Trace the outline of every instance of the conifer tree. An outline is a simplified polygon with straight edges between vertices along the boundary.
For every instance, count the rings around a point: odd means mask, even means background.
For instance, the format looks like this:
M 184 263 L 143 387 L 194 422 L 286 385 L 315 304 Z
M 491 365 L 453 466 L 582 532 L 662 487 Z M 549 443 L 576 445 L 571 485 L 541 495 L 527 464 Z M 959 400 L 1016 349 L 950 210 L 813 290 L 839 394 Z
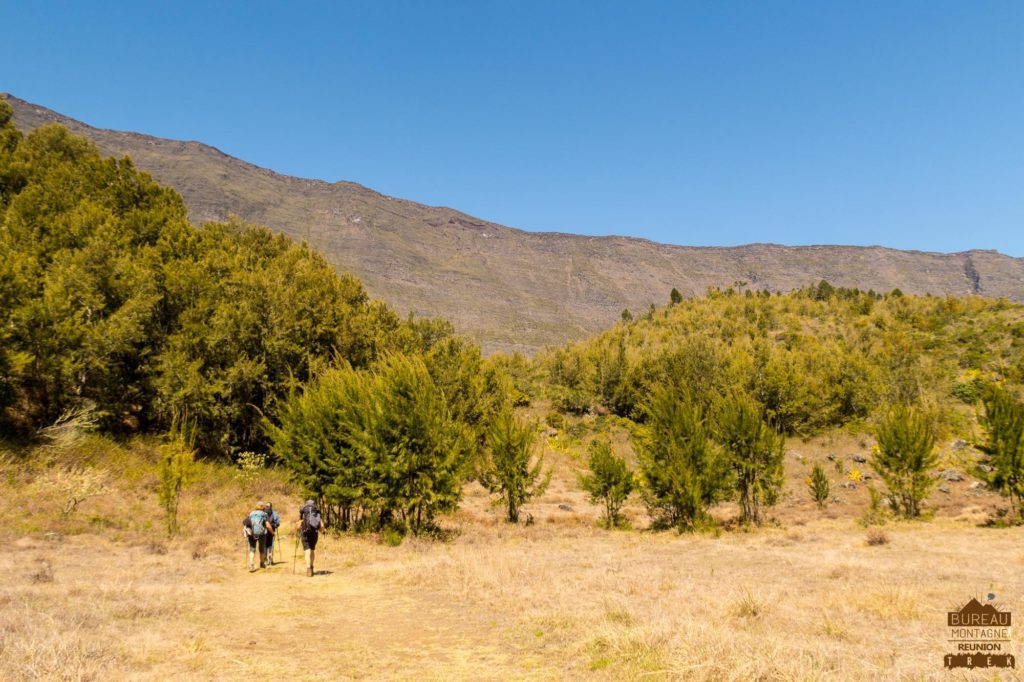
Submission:
M 774 505 L 778 499 L 783 481 L 783 439 L 763 419 L 758 404 L 743 394 L 733 394 L 723 400 L 716 408 L 715 437 L 727 453 L 733 470 L 737 499 L 740 505 L 742 522 L 758 524 L 762 522 L 761 512 L 763 507 Z
M 634 475 L 623 458 L 614 455 L 610 443 L 605 440 L 595 439 L 590 444 L 589 473 L 580 477 L 581 487 L 589 493 L 591 502 L 603 504 L 605 526 L 610 529 L 620 524 L 620 509 L 634 489 Z
M 670 385 L 656 387 L 645 408 L 646 422 L 638 431 L 634 440 L 639 457 L 643 496 L 656 525 L 674 526 L 681 530 L 691 529 L 706 521 L 708 508 L 723 498 L 728 489 L 729 478 L 728 463 L 710 439 L 700 408 L 686 393 Z
M 871 463 L 888 488 L 890 505 L 894 511 L 910 518 L 919 516 L 921 511 L 920 505 L 936 482 L 930 475 L 938 457 L 933 430 L 927 420 L 916 409 L 901 405 L 892 408 L 883 416 L 876 430 L 877 445 Z
M 497 494 L 506 511 L 506 521 L 513 523 L 518 522 L 522 506 L 531 499 L 542 494 L 550 483 L 551 471 L 543 472 L 543 456 L 539 456 L 534 460 L 533 454 L 536 431 L 531 425 L 521 423 L 510 410 L 505 410 L 495 418 L 487 433 L 489 460 L 480 475 L 480 481 L 490 492 Z
M 1003 387 L 992 387 L 984 394 L 983 401 L 985 409 L 983 423 L 987 432 L 987 441 L 983 449 L 989 456 L 989 462 L 993 468 L 989 476 L 989 484 L 1009 498 L 1017 519 L 1024 518 L 1024 427 L 1024 404 Z

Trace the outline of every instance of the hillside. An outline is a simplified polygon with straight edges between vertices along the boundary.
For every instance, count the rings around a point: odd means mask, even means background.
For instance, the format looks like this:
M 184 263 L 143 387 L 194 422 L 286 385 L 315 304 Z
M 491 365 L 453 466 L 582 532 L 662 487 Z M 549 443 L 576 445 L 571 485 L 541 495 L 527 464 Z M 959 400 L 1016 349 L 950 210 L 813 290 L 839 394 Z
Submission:
M 490 223 L 453 210 L 388 197 L 351 182 L 330 183 L 281 175 L 229 156 L 205 144 L 162 139 L 134 133 L 98 129 L 5 94 L 15 113 L 15 124 L 24 131 L 55 121 L 93 140 L 105 154 L 130 156 L 138 166 L 183 195 L 193 222 L 222 220 L 232 213 L 308 242 L 336 266 L 360 277 L 370 294 L 406 311 L 449 318 L 459 331 L 473 335 L 487 350 L 515 350 L 531 353 L 547 345 L 583 338 L 613 323 L 625 307 L 636 311 L 666 300 L 673 286 L 688 296 L 743 279 L 756 289 L 788 290 L 822 278 L 841 286 L 884 291 L 897 287 L 908 293 L 973 294 L 1024 300 L 1024 260 L 989 251 L 940 254 L 867 247 L 827 246 L 790 247 L 762 244 L 723 248 L 670 246 L 639 239 L 526 232 Z

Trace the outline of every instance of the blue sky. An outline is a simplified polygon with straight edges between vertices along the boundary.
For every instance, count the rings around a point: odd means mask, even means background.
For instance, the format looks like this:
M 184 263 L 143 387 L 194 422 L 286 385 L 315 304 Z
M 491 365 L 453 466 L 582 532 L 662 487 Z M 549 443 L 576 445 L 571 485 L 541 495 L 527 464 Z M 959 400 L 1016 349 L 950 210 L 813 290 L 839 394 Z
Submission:
M 387 194 L 453 208 L 522 229 L 633 235 L 676 244 L 729 245 L 753 242 L 873 244 L 938 251 L 990 248 L 1024 257 L 1024 3 L 1016 1 L 698 2 L 481 2 L 270 2 L 7 2 L 0 4 L 0 35 L 4 52 L 0 89 L 101 127 L 207 142 L 234 156 L 292 175 L 359 182 Z

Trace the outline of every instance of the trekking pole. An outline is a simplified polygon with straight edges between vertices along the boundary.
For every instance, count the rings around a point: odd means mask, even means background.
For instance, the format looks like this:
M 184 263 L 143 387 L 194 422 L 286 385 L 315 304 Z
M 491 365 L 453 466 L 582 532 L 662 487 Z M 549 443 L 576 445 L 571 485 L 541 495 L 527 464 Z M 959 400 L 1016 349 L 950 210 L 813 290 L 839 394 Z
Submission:
M 299 537 L 297 532 L 295 538 L 294 548 L 293 555 L 293 575 L 295 574 L 295 570 L 297 558 L 297 552 L 299 541 Z

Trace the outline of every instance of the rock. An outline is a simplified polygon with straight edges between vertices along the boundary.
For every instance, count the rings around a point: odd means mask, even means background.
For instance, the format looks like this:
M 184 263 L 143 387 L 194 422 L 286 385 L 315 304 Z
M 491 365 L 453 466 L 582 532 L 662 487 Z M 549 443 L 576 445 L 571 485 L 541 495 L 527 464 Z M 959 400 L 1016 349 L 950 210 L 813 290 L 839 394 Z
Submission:
M 950 468 L 942 472 L 940 476 L 947 481 L 956 482 L 963 481 L 964 477 L 958 470 L 954 468 Z
M 58 542 L 63 541 L 64 537 L 61 533 L 57 532 L 48 532 L 43 536 L 47 541 L 54 542 Z
M 992 465 L 988 464 L 979 464 L 978 467 L 981 470 L 985 472 L 990 473 L 994 471 L 994 467 Z
M 558 505 L 558 509 L 565 511 L 571 511 L 573 510 L 572 506 L 568 504 L 563 503 Z
M 963 450 L 970 446 L 968 442 L 962 439 L 957 439 L 952 441 L 951 445 L 954 450 Z
M 863 464 L 867 462 L 867 460 L 864 456 L 859 454 L 855 454 L 852 458 L 854 462 L 859 464 Z
M 842 484 L 842 487 L 849 490 L 855 490 L 856 488 L 856 483 L 855 483 L 851 481 L 847 481 Z
M 862 477 L 864 481 L 868 481 L 873 479 L 872 475 L 868 474 L 862 474 Z
M 553 428 L 551 428 L 544 432 L 545 437 L 554 437 L 558 435 L 558 430 Z
M 946 486 L 942 485 L 944 486 L 939 486 L 937 489 L 938 491 L 945 494 L 949 494 L 950 493 L 950 489 Z
M 827 455 L 827 459 L 834 462 L 836 460 L 836 456 L 834 453 L 830 453 Z
M 985 484 L 980 481 L 975 481 L 970 484 L 969 489 L 974 490 L 979 490 L 983 488 Z

